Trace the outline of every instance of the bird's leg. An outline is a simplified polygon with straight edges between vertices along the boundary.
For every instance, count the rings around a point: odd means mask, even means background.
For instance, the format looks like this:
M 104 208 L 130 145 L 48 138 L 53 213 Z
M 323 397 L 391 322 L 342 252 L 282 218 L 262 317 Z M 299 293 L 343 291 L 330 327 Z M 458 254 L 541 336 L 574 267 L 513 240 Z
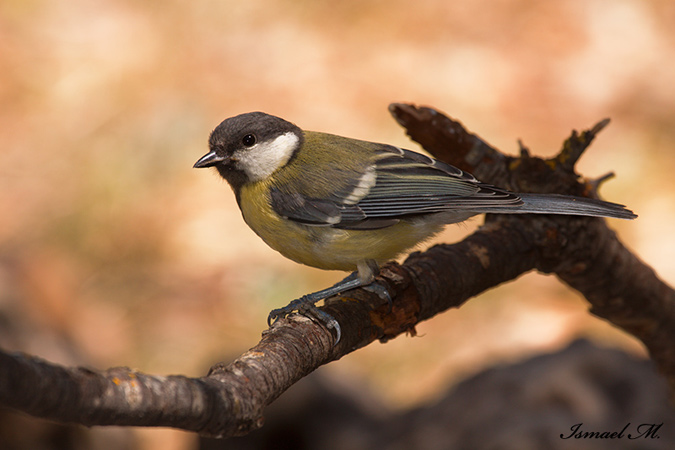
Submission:
M 387 299 L 391 306 L 392 301 L 390 295 L 385 287 L 374 282 L 375 275 L 380 271 L 375 261 L 366 261 L 358 264 L 358 271 L 351 274 L 341 281 L 330 287 L 313 293 L 307 294 L 290 302 L 287 306 L 272 310 L 268 316 L 268 325 L 270 326 L 279 319 L 287 316 L 293 312 L 297 312 L 301 314 L 320 321 L 324 323 L 329 329 L 335 329 L 336 333 L 335 345 L 338 343 L 341 337 L 341 329 L 339 324 L 336 319 L 329 314 L 315 306 L 316 303 L 329 297 L 337 295 L 356 288 L 363 287 L 383 298 Z
M 357 288 L 362 286 L 362 281 L 358 275 L 358 272 L 354 272 L 341 281 L 330 287 L 319 291 L 304 295 L 301 297 L 292 301 L 284 307 L 272 310 L 268 316 L 268 325 L 270 326 L 279 319 L 288 315 L 296 311 L 301 314 L 318 320 L 323 323 L 329 328 L 335 329 L 336 333 L 336 339 L 335 344 L 340 341 L 341 333 L 341 329 L 338 322 L 329 314 L 319 309 L 314 304 L 329 297 L 337 295 L 349 290 Z
M 386 287 L 375 281 L 375 277 L 379 274 L 380 269 L 376 261 L 372 260 L 368 260 L 363 263 L 357 264 L 359 277 L 360 277 L 364 280 L 363 289 L 374 293 L 383 299 L 387 300 L 390 312 L 393 307 L 393 301 Z

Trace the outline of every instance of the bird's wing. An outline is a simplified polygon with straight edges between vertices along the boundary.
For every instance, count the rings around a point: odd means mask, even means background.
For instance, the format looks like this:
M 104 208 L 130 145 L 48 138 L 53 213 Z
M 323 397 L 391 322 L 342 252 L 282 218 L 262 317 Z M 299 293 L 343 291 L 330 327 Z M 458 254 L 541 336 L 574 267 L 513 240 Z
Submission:
M 418 153 L 387 145 L 364 143 L 359 144 L 374 146 L 368 149 L 373 161 L 366 170 L 351 177 L 353 181 L 349 185 L 338 188 L 326 199 L 313 198 L 298 192 L 285 192 L 273 188 L 271 192 L 272 205 L 277 213 L 291 220 L 310 225 L 319 225 L 350 229 L 375 229 L 393 225 L 403 218 L 450 211 L 472 211 L 479 212 L 483 209 L 517 207 L 523 203 L 517 195 L 477 181 L 473 176 L 455 167 Z

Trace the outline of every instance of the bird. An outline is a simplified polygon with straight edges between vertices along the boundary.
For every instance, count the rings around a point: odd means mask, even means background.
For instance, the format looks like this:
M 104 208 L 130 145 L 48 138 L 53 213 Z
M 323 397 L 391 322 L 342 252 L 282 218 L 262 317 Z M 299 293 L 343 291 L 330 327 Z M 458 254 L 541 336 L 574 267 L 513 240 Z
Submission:
M 380 266 L 435 235 L 447 225 L 460 222 L 480 213 L 519 214 L 527 213 L 572 215 L 632 219 L 638 216 L 621 205 L 596 199 L 553 194 L 515 193 L 477 180 L 474 176 L 451 165 L 420 153 L 390 145 L 349 138 L 323 132 L 305 131 L 287 120 L 261 112 L 249 112 L 225 119 L 209 134 L 209 151 L 194 164 L 194 168 L 213 167 L 231 186 L 245 222 L 268 246 L 295 262 L 320 269 L 353 272 L 348 277 L 329 288 L 302 296 L 284 307 L 272 310 L 267 318 L 270 325 L 296 311 L 323 322 L 336 332 L 335 344 L 341 339 L 340 324 L 329 314 L 314 305 L 319 301 L 358 287 L 370 288 L 391 302 L 388 292 L 374 281 Z

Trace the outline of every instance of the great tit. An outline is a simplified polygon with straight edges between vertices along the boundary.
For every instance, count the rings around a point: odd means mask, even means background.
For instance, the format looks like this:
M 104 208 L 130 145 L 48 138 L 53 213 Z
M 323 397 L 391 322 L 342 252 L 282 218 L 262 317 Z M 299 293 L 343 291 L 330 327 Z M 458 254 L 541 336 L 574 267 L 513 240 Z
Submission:
M 340 336 L 340 326 L 331 316 L 313 306 L 316 302 L 347 290 L 372 284 L 380 264 L 393 258 L 436 234 L 447 224 L 460 222 L 480 213 L 541 213 L 633 219 L 637 216 L 621 205 L 594 199 L 548 194 L 517 194 L 479 181 L 470 174 L 448 164 L 418 153 L 389 145 L 358 140 L 320 132 L 306 131 L 283 119 L 260 112 L 251 112 L 226 119 L 213 130 L 209 138 L 210 151 L 194 164 L 195 168 L 215 167 L 232 188 L 244 219 L 251 229 L 271 247 L 293 261 L 320 269 L 357 271 L 332 287 L 303 297 L 271 312 L 268 319 L 270 323 L 295 311 L 320 318 Z

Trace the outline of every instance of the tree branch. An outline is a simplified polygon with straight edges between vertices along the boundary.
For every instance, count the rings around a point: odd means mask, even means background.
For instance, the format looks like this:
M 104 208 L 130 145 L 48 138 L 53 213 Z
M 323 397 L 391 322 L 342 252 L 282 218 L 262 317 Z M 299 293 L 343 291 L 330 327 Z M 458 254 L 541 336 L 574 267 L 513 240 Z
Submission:
M 81 368 L 65 368 L 23 354 L 0 354 L 0 403 L 42 417 L 88 425 L 169 426 L 220 437 L 244 434 L 262 425 L 263 409 L 289 387 L 316 368 L 377 340 L 386 340 L 405 332 L 413 333 L 416 324 L 452 307 L 457 307 L 476 294 L 534 269 L 555 274 L 587 297 L 592 312 L 642 339 L 675 392 L 675 361 L 672 344 L 675 340 L 675 302 L 673 291 L 616 239 L 603 220 L 583 217 L 517 215 L 488 217 L 484 226 L 458 244 L 434 246 L 426 252 L 413 254 L 401 265 L 392 262 L 383 267 L 378 281 L 386 285 L 393 299 L 392 306 L 371 292 L 359 289 L 326 301 L 325 310 L 340 322 L 343 334 L 339 345 L 333 346 L 333 335 L 323 326 L 297 314 L 279 321 L 263 334 L 261 342 L 230 364 L 217 363 L 204 378 L 150 376 L 124 367 L 100 372 Z M 596 195 L 593 183 L 579 183 L 573 165 L 606 121 L 581 134 L 573 133 L 557 157 L 547 161 L 531 157 L 523 147 L 520 159 L 505 156 L 434 109 L 395 104 L 389 108 L 396 119 L 433 155 L 474 174 L 481 180 L 520 191 L 549 192 Z
M 590 311 L 638 338 L 645 344 L 652 358 L 668 380 L 672 397 L 675 402 L 675 301 L 675 291 L 661 280 L 654 272 L 621 244 L 603 220 L 596 219 L 552 216 L 527 217 L 524 221 L 515 216 L 495 216 L 492 220 L 502 223 L 521 222 L 522 228 L 540 249 L 534 268 L 545 273 L 555 273 L 559 278 L 586 297 L 591 305 Z M 546 160 L 530 157 L 529 152 L 523 151 L 520 158 L 510 158 L 495 150 L 476 136 L 465 132 L 462 125 L 429 108 L 392 103 L 390 110 L 398 122 L 406 128 L 409 135 L 434 156 L 473 173 L 481 180 L 513 189 L 520 192 L 554 192 L 597 197 L 597 187 L 609 176 L 579 184 L 574 165 L 599 132 L 608 125 L 610 119 L 604 119 L 589 130 L 578 133 L 574 130 L 556 157 Z

